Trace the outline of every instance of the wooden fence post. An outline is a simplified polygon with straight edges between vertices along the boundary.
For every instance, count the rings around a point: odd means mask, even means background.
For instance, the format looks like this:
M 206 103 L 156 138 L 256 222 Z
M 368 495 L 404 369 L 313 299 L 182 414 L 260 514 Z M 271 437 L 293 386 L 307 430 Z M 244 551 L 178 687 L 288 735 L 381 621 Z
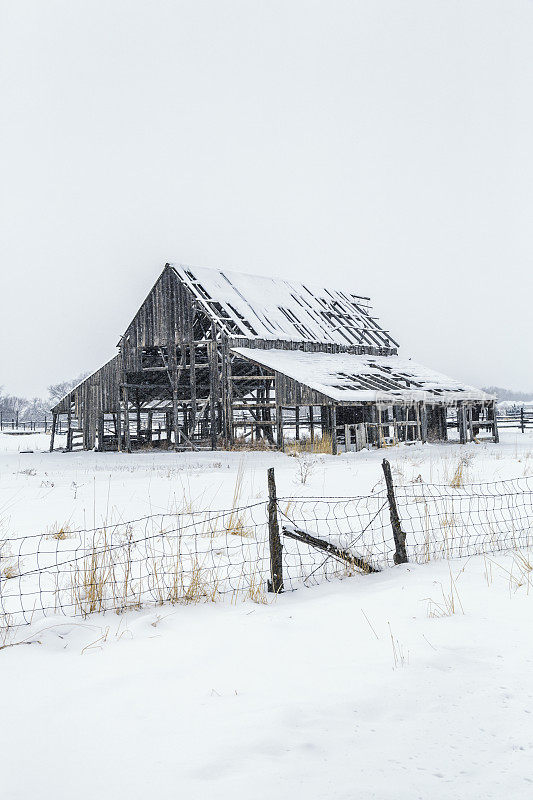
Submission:
M 493 437 L 494 443 L 499 443 L 499 435 L 497 417 L 497 410 L 496 403 L 493 401 L 491 405 L 492 410 L 491 411 L 492 418 L 493 424 Z
M 277 509 L 277 501 L 274 468 L 269 468 L 267 473 L 268 477 L 268 490 L 269 494 L 268 507 L 268 519 L 270 558 L 271 579 L 267 584 L 269 592 L 273 592 L 277 594 L 283 591 L 283 579 L 282 546 L 280 536 Z
M 383 459 L 382 466 L 386 483 L 391 523 L 395 545 L 394 564 L 408 563 L 408 561 L 405 544 L 406 538 L 405 534 L 402 530 L 396 502 L 390 464 L 387 459 Z
M 56 429 L 57 415 L 54 413 L 52 417 L 52 426 L 51 430 L 50 447 L 49 446 L 50 452 L 53 452 L 54 448 L 54 442 Z

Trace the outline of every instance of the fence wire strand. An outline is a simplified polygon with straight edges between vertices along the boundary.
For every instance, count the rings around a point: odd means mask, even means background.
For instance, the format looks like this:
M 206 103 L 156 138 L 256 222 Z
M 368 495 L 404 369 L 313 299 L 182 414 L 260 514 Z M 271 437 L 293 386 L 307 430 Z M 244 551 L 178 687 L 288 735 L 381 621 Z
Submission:
M 270 576 L 270 558 L 267 502 L 259 502 L 239 508 L 155 515 L 88 529 L 68 530 L 0 539 L 0 627 L 18 627 L 48 615 L 83 616 L 94 612 L 115 611 L 172 603 L 190 603 L 225 598 L 264 601 Z M 434 559 L 463 557 L 509 549 L 524 549 L 533 546 L 533 479 L 523 478 L 456 488 L 419 482 L 394 488 L 409 561 L 421 563 Z M 277 502 L 283 550 L 283 589 L 290 590 L 352 575 L 361 569 L 337 552 L 347 553 L 379 570 L 392 566 L 395 550 L 386 492 L 382 491 L 359 497 L 279 498 Z M 300 531 L 336 549 L 334 554 L 286 533 Z

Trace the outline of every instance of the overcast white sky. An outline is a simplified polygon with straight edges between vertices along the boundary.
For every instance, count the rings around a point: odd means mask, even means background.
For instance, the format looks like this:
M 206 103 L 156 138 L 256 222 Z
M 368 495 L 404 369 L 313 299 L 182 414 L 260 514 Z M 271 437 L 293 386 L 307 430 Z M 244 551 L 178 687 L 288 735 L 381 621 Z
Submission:
M 47 385 L 97 367 L 114 354 L 118 339 L 167 260 L 276 275 L 347 288 L 372 297 L 376 313 L 402 346 L 400 353 L 476 385 L 497 384 L 530 391 L 533 386 L 532 325 L 533 291 L 533 3 L 528 0 L 369 0 L 302 2 L 118 0 L 0 0 L 0 325 L 0 382 L 10 393 L 45 394 Z

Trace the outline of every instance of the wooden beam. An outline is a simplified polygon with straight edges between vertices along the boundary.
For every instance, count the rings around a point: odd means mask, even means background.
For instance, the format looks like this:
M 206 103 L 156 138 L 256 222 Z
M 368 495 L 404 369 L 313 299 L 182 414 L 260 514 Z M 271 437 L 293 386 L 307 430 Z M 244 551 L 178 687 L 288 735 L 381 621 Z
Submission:
M 127 453 L 131 453 L 131 442 L 130 429 L 129 406 L 128 389 L 124 387 L 124 418 L 125 448 Z
M 336 456 L 338 452 L 337 431 L 337 410 L 335 405 L 330 407 L 331 415 L 331 426 L 332 448 L 332 454 Z
M 53 452 L 54 448 L 54 443 L 56 428 L 57 414 L 53 412 L 52 417 L 52 427 L 51 431 L 50 448 L 50 452 Z
M 216 450 L 217 446 L 216 410 L 216 388 L 217 382 L 216 378 L 217 362 L 216 337 L 216 330 L 213 322 L 212 329 L 212 340 L 209 344 L 208 352 L 210 363 L 210 370 L 209 374 L 210 380 L 210 393 L 209 397 L 210 421 L 210 432 L 211 446 L 212 450 Z
M 279 450 L 283 448 L 283 410 L 282 406 L 277 404 L 276 407 L 276 417 L 277 439 L 276 443 Z
M 257 381 L 274 380 L 276 376 L 272 375 L 235 375 L 231 377 L 231 381 Z

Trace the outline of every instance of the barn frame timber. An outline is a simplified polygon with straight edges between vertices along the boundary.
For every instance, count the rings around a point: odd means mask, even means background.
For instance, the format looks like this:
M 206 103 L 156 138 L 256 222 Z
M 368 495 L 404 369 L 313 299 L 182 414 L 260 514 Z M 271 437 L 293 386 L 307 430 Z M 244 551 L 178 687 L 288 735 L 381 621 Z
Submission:
M 149 447 L 179 450 L 214 449 L 254 443 L 281 448 L 287 439 L 329 437 L 332 453 L 401 441 L 446 441 L 451 409 L 460 442 L 478 439 L 481 431 L 498 441 L 494 397 L 398 357 L 398 344 L 372 315 L 368 298 L 329 289 L 316 289 L 287 281 L 167 264 L 120 340 L 117 355 L 64 396 L 53 409 L 51 446 L 54 450 L 57 419 L 67 419 L 67 448 L 130 451 Z

